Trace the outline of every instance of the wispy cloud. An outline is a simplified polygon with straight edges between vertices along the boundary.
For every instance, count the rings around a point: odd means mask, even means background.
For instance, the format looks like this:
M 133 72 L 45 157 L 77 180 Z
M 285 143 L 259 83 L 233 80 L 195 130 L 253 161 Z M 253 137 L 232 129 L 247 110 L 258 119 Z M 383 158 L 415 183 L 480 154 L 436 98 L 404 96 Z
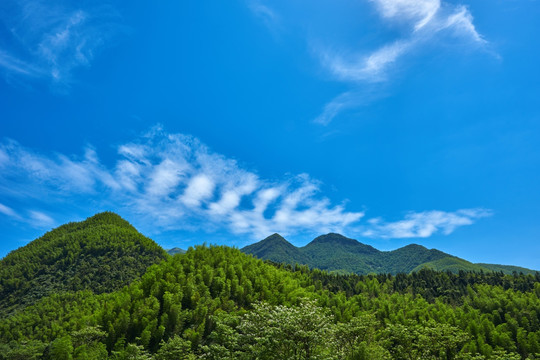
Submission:
M 370 2 L 374 3 L 377 7 L 381 16 L 387 19 L 403 22 L 413 22 L 414 26 L 414 30 L 419 30 L 430 22 L 441 8 L 441 0 L 370 0 Z
M 49 229 L 56 224 L 54 219 L 48 215 L 43 212 L 30 209 L 25 211 L 23 216 L 11 208 L 1 203 L 0 204 L 0 214 L 5 216 L 11 220 L 16 222 L 24 224 L 29 225 L 34 228 L 41 229 Z
M 40 228 L 45 228 L 53 226 L 55 223 L 54 219 L 44 213 L 39 211 L 38 211 L 33 210 L 29 211 L 29 217 L 28 221 L 33 227 Z
M 0 21 L 9 32 L 4 33 L 7 37 L 0 48 L 0 68 L 7 78 L 16 77 L 26 79 L 40 79 L 45 80 L 56 86 L 68 87 L 73 80 L 72 74 L 77 68 L 90 66 L 91 62 L 98 51 L 107 45 L 108 40 L 119 32 L 120 27 L 118 15 L 109 7 L 96 7 L 84 9 L 55 1 L 25 0 L 19 1 L 7 0 L 6 11 L 0 12 Z
M 1 203 L 0 204 L 0 213 L 9 217 L 18 219 L 19 218 L 20 218 L 18 214 L 11 208 Z
M 364 0 L 362 7 L 345 2 L 320 2 L 298 1 L 293 5 L 283 5 L 278 7 L 279 2 L 272 2 L 282 17 L 293 16 L 285 23 L 305 37 L 314 56 L 332 79 L 347 84 L 351 88 L 323 105 L 322 113 L 314 119 L 315 124 L 328 125 L 336 117 L 346 111 L 366 104 L 380 97 L 381 84 L 390 84 L 392 80 L 413 62 L 421 61 L 418 55 L 426 56 L 425 48 L 435 48 L 435 45 L 451 41 L 455 46 L 487 49 L 488 43 L 477 30 L 474 24 L 473 17 L 468 7 L 448 1 L 436 0 Z M 336 26 L 330 27 L 330 31 L 324 32 L 327 19 L 321 20 L 319 11 L 332 11 L 331 7 L 346 7 L 337 11 L 339 18 L 347 11 L 361 11 L 365 14 L 369 14 L 365 6 L 372 7 L 376 16 L 368 19 L 358 14 L 357 22 L 377 24 L 378 28 L 388 30 L 376 40 L 377 33 L 360 32 L 351 28 L 347 35 L 333 35 Z M 248 5 L 254 14 L 267 24 L 272 22 L 279 17 L 277 11 L 269 9 L 264 0 L 250 0 Z M 355 32 L 359 33 L 357 41 L 350 39 Z M 366 38 L 371 45 L 357 45 L 364 43 L 362 36 Z M 355 20 L 348 18 L 343 22 L 347 24 Z
M 356 88 L 373 87 L 372 83 L 385 82 L 389 80 L 390 70 L 398 66 L 405 56 L 413 53 L 423 46 L 435 41 L 444 41 L 445 36 L 460 37 L 464 46 L 484 47 L 488 42 L 478 33 L 473 23 L 473 18 L 469 10 L 464 5 L 455 5 L 437 0 L 370 0 L 375 6 L 383 21 L 389 26 L 397 26 L 401 28 L 401 36 L 382 46 L 370 52 L 359 52 L 351 51 L 346 54 L 323 47 L 316 49 L 323 65 L 338 80 L 350 83 Z M 328 124 L 345 109 L 362 105 L 362 102 L 350 101 L 347 107 L 339 106 L 342 97 L 348 93 L 337 96 L 325 106 L 323 112 L 314 122 L 324 125 Z
M 451 30 L 453 35 L 460 36 L 466 41 L 470 41 L 477 46 L 487 43 L 477 31 L 473 23 L 473 18 L 467 7 L 460 5 L 456 6 L 446 3 L 442 3 L 438 0 L 370 0 L 376 7 L 383 20 L 390 26 L 397 24 L 402 25 L 406 28 L 401 31 L 401 36 L 371 52 L 365 53 L 352 53 L 345 57 L 341 54 L 324 49 L 320 50 L 322 62 L 339 80 L 353 82 L 370 82 L 386 80 L 385 76 L 389 68 L 405 55 L 413 51 L 419 46 L 435 39 L 439 41 L 444 34 L 444 30 Z
M 267 27 L 267 28 L 273 32 L 280 26 L 280 18 L 278 14 L 271 8 L 265 4 L 260 0 L 246 0 L 248 7 L 256 17 L 258 17 Z
M 321 192 L 321 184 L 304 174 L 277 180 L 265 180 L 252 171 L 243 168 L 234 160 L 213 152 L 196 138 L 180 134 L 171 134 L 155 129 L 151 134 L 118 147 L 118 157 L 115 165 L 111 168 L 106 167 L 100 162 L 93 148 L 87 148 L 82 157 L 40 154 L 25 148 L 13 141 L 5 141 L 0 147 L 2 158 L 0 165 L 0 194 L 13 198 L 31 198 L 32 202 L 59 202 L 63 199 L 88 198 L 105 206 L 115 203 L 117 207 L 163 230 L 189 229 L 196 230 L 225 230 L 240 234 L 251 234 L 255 239 L 276 231 L 288 234 L 303 231 L 340 231 L 358 221 L 364 213 L 346 211 L 344 204 L 332 204 Z M 37 211 L 27 212 L 35 224 L 53 223 L 51 217 Z M 8 216 L 16 210 L 1 206 L 0 212 Z
M 401 28 L 401 36 L 389 42 L 370 52 L 362 52 L 348 51 L 344 56 L 343 51 L 336 51 L 331 48 L 320 47 L 316 49 L 324 67 L 338 80 L 350 83 L 355 87 L 374 87 L 370 84 L 388 81 L 390 70 L 398 66 L 405 56 L 413 53 L 424 45 L 437 41 L 443 41 L 445 36 L 459 37 L 462 41 L 463 46 L 483 47 L 488 43 L 478 32 L 473 23 L 473 18 L 469 10 L 464 5 L 455 5 L 437 0 L 370 0 L 375 6 L 383 21 L 389 26 L 397 26 Z M 340 106 L 342 97 L 350 92 L 337 96 L 325 106 L 323 112 L 314 122 L 324 125 L 328 124 L 345 109 L 362 105 L 362 102 L 349 101 L 347 106 Z
M 394 222 L 386 222 L 378 218 L 362 222 L 364 211 L 346 211 L 344 203 L 332 203 L 323 193 L 323 185 L 305 173 L 273 180 L 261 178 L 257 173 L 242 166 L 235 160 L 214 152 L 196 138 L 181 134 L 170 134 L 157 127 L 149 133 L 133 141 L 119 146 L 115 163 L 112 167 L 105 166 L 99 159 L 95 150 L 87 146 L 82 156 L 40 153 L 9 140 L 0 143 L 0 195 L 21 208 L 0 204 L 0 214 L 38 228 L 52 226 L 54 215 L 49 212 L 40 210 L 38 205 L 61 208 L 66 204 L 76 202 L 97 204 L 99 208 L 125 212 L 141 222 L 160 230 L 227 231 L 237 234 L 246 234 L 255 239 L 277 232 L 287 235 L 298 233 L 342 232 L 380 238 L 428 237 L 437 232 L 448 234 L 458 227 L 471 224 L 482 217 L 491 216 L 491 211 L 483 209 L 464 209 L 453 212 L 431 211 L 407 214 L 405 219 Z
M 377 82 L 386 80 L 386 73 L 387 69 L 391 64 L 395 63 L 397 59 L 408 51 L 415 44 L 411 41 L 399 41 L 386 45 L 375 51 L 367 55 L 344 56 L 330 52 L 321 52 L 322 62 L 338 80 L 350 82 Z
M 452 212 L 438 211 L 412 212 L 407 214 L 403 220 L 392 222 L 386 222 L 379 218 L 369 219 L 367 229 L 363 232 L 363 236 L 379 238 L 424 238 L 429 237 L 435 233 L 440 232 L 446 235 L 450 234 L 458 227 L 467 225 L 471 225 L 478 219 L 491 216 L 492 212 L 490 210 L 479 208 L 463 209 Z

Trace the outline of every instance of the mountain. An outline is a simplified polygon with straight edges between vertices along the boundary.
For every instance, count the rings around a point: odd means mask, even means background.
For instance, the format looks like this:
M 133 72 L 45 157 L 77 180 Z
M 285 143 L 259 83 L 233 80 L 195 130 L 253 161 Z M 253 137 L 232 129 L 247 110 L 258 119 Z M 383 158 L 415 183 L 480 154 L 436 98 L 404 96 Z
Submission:
M 170 255 L 183 254 L 187 251 L 186 250 L 176 247 L 175 247 L 165 251 Z
M 521 267 L 509 265 L 490 264 L 480 263 L 472 263 L 466 260 L 455 257 L 447 257 L 433 261 L 426 262 L 416 267 L 413 271 L 418 271 L 423 268 L 427 268 L 438 271 L 448 271 L 457 272 L 461 270 L 463 271 L 488 272 L 502 272 L 506 274 L 521 273 L 528 275 L 535 275 L 536 271 Z
M 460 265 L 482 266 L 416 245 L 385 252 L 337 234 L 320 236 L 304 247 L 298 249 L 276 234 L 249 248 L 258 253 L 314 261 L 322 257 L 339 262 L 342 254 L 364 259 L 363 265 L 370 269 L 410 268 L 419 261 L 427 261 L 415 273 L 395 276 L 381 275 L 333 274 L 306 266 L 290 267 L 276 266 L 226 246 L 191 246 L 183 256 L 169 256 L 154 242 L 138 233 L 129 223 L 113 213 L 101 213 L 82 222 L 67 224 L 48 233 L 0 261 L 1 301 L 9 306 L 0 313 L 0 360 L 15 359 L 248 359 L 405 359 L 432 358 L 459 359 L 516 359 L 537 358 L 540 353 L 540 324 L 534 316 L 540 312 L 540 275 L 506 275 L 499 272 L 437 272 L 428 267 Z
M 339 234 L 332 233 L 320 236 L 316 238 L 304 247 L 298 249 L 301 254 L 305 255 L 308 261 L 303 264 L 329 271 L 342 271 L 362 274 L 372 272 L 377 272 L 376 269 L 381 268 L 382 264 L 378 260 L 381 252 L 373 247 L 361 243 L 356 240 L 348 238 Z
M 95 293 L 110 292 L 119 289 L 141 276 L 150 265 L 157 263 L 166 257 L 165 251 L 153 241 L 139 233 L 133 226 L 116 214 L 109 212 L 105 212 L 93 216 L 81 222 L 72 222 L 52 230 L 41 237 L 10 253 L 0 261 L 0 314 L 7 313 L 35 302 L 41 298 L 54 292 L 65 291 L 90 290 Z
M 311 267 L 338 273 L 354 273 L 358 274 L 379 273 L 408 273 L 425 268 L 441 271 L 459 272 L 460 270 L 467 271 L 502 272 L 509 275 L 515 272 L 527 274 L 536 274 L 533 270 L 513 266 L 486 264 L 475 264 L 435 249 L 428 249 L 421 245 L 413 244 L 391 251 L 380 251 L 371 246 L 335 233 L 331 233 L 318 237 L 303 247 L 296 247 L 278 234 L 274 234 L 260 242 L 244 247 L 242 251 L 262 259 L 291 264 L 303 264 Z
M 409 273 L 422 264 L 433 261 L 439 260 L 445 258 L 453 258 L 452 256 L 436 249 L 428 249 L 423 246 L 415 244 L 411 244 L 392 251 L 383 252 L 380 256 L 384 259 L 385 269 L 388 273 L 396 273 L 400 272 L 405 273 Z
M 222 246 L 195 246 L 181 256 L 171 256 L 146 271 L 139 280 L 114 292 L 98 295 L 88 291 L 52 294 L 8 317 L 0 317 L 0 359 L 38 359 L 47 360 L 70 359 L 299 359 L 459 359 L 533 359 L 540 351 L 538 336 L 540 325 L 535 316 L 540 312 L 540 274 L 512 276 L 499 273 L 446 273 L 423 269 L 416 273 L 401 276 L 371 275 L 338 275 L 303 267 L 281 268 L 247 255 L 234 248 Z M 319 239 L 311 246 L 340 243 L 375 254 L 382 253 L 343 238 L 333 236 Z M 275 236 L 270 242 L 284 243 Z M 424 250 L 413 246 L 404 250 Z
M 261 241 L 243 248 L 242 252 L 252 254 L 259 258 L 280 263 L 288 263 L 292 264 L 299 263 L 304 264 L 307 260 L 300 251 L 300 250 L 286 240 L 280 235 L 276 233 L 268 237 Z

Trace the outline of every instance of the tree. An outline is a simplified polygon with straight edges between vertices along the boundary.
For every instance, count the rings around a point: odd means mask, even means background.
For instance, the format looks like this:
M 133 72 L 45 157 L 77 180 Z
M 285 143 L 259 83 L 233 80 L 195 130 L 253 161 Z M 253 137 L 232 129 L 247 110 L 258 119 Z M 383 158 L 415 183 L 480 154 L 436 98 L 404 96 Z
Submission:
M 324 341 L 328 339 L 332 318 L 312 300 L 304 300 L 301 305 L 296 307 L 276 306 L 260 303 L 254 305 L 254 310 L 249 312 L 244 315 L 238 328 L 241 334 L 241 341 L 245 349 L 259 359 L 274 359 L 278 358 L 295 360 L 306 359 L 318 359 Z
M 69 336 L 65 336 L 56 339 L 51 343 L 49 353 L 50 358 L 56 360 L 71 360 L 73 353 L 73 346 L 71 338 Z
M 156 355 L 156 360 L 188 360 L 192 358 L 191 347 L 191 342 L 182 338 L 176 334 L 166 342 L 162 341 Z

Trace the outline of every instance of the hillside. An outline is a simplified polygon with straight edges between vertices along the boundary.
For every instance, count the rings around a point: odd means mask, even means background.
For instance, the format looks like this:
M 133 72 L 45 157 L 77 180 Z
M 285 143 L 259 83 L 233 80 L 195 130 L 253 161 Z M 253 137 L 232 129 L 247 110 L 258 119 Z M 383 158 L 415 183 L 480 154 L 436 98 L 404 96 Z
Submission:
M 368 359 L 492 359 L 499 360 L 535 358 L 540 351 L 539 323 L 528 315 L 540 313 L 540 276 L 506 276 L 500 273 L 442 273 L 424 269 L 409 275 L 390 276 L 384 275 L 335 275 L 301 266 L 291 269 L 276 267 L 232 248 L 198 246 L 187 251 L 185 255 L 171 257 L 148 269 L 141 279 L 115 292 L 98 295 L 88 291 L 53 294 L 7 318 L 0 318 L 0 359 L 195 359 L 234 360 L 323 359 L 327 360 Z
M 259 242 L 245 247 L 241 251 L 252 254 L 259 258 L 280 263 L 289 263 L 293 264 L 298 263 L 303 264 L 307 263 L 307 258 L 302 254 L 300 250 L 286 240 L 279 234 L 274 234 Z
M 453 272 L 466 271 L 502 272 L 509 275 L 515 272 L 527 274 L 535 274 L 535 271 L 515 266 L 486 264 L 475 264 L 435 249 L 428 249 L 421 245 L 413 244 L 391 251 L 380 251 L 370 246 L 339 234 L 331 233 L 318 237 L 303 247 L 296 247 L 279 235 L 275 234 L 257 243 L 244 247 L 242 251 L 262 259 L 289 264 L 304 264 L 310 267 L 338 273 L 353 273 L 357 274 L 384 273 L 396 274 L 417 271 L 423 268 L 429 268 L 439 271 L 449 271 Z
M 361 243 L 355 240 L 347 238 L 339 234 L 331 233 L 330 234 L 319 236 L 305 246 L 297 250 L 308 259 L 304 264 L 325 270 L 332 271 L 343 271 L 364 274 L 376 271 L 384 266 L 379 259 L 380 251 L 370 246 Z M 301 264 L 303 262 L 296 261 Z
M 41 298 L 54 292 L 65 291 L 89 290 L 95 293 L 111 292 L 120 288 L 141 276 L 150 265 L 157 263 L 166 257 L 165 251 L 150 239 L 142 235 L 129 223 L 114 213 L 104 212 L 93 216 L 81 222 L 68 223 L 53 230 L 26 245 L 10 253 L 0 261 L 0 314 L 5 314 L 35 302 Z

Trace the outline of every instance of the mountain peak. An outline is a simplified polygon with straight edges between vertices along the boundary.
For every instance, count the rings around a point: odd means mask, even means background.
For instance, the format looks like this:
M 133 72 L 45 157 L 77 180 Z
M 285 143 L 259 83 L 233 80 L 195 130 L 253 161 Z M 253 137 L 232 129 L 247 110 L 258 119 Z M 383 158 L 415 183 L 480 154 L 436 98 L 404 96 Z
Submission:
M 294 263 L 297 262 L 304 263 L 303 257 L 298 249 L 279 234 L 275 233 L 258 242 L 245 247 L 241 249 L 243 252 L 251 254 L 262 259 L 266 259 L 278 262 Z
M 330 233 L 319 236 L 302 248 L 306 253 L 313 257 L 316 254 L 330 252 L 334 254 L 333 256 L 347 256 L 346 253 L 362 254 L 366 255 L 379 253 L 380 251 L 369 245 L 364 244 L 354 239 L 349 238 L 337 233 Z
M 278 233 L 275 233 L 258 242 L 251 245 L 245 247 L 245 249 L 266 249 L 270 247 L 296 248 L 294 246 Z
M 285 242 L 289 243 L 288 242 L 284 237 L 277 233 L 275 233 L 271 235 L 262 240 L 263 241 L 267 242 L 271 241 L 274 242 L 276 241 Z
M 105 212 L 98 213 L 86 219 L 82 224 L 89 225 L 101 225 L 99 224 L 108 225 L 114 225 L 122 227 L 126 227 L 134 229 L 134 228 L 128 221 L 124 219 L 119 215 L 113 212 L 109 211 L 103 211 Z
M 425 247 L 425 246 L 412 243 L 414 244 L 409 244 L 405 246 L 404 246 L 400 249 L 413 249 L 430 250 Z
M 360 242 L 354 239 L 348 238 L 340 234 L 336 233 L 327 233 L 329 234 L 322 235 L 317 237 L 312 241 L 308 244 L 327 243 L 351 244 L 353 245 L 360 244 L 362 244 Z

